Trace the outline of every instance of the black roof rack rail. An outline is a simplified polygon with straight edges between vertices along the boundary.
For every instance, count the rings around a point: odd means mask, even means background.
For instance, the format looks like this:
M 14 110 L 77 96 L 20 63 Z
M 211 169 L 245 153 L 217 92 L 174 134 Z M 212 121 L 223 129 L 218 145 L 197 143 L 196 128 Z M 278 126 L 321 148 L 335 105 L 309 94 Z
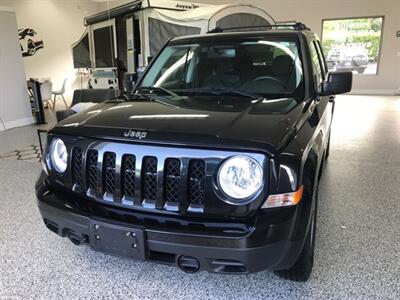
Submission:
M 207 32 L 208 33 L 220 33 L 226 31 L 231 31 L 245 29 L 254 29 L 258 28 L 263 29 L 279 29 L 284 28 L 296 30 L 301 31 L 310 31 L 311 29 L 304 24 L 300 22 L 295 22 L 297 23 L 289 24 L 275 24 L 263 25 L 249 26 L 233 27 L 229 27 L 225 28 L 217 27 Z

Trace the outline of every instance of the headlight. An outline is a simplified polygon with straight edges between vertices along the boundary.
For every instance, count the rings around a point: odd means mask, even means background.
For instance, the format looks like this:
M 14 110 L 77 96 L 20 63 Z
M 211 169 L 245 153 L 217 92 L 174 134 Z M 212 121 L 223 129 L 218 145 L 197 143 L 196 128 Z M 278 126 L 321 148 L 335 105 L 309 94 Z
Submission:
M 67 162 L 68 156 L 66 147 L 64 143 L 61 139 L 57 138 L 56 138 L 51 142 L 50 149 L 50 156 L 51 164 L 57 172 L 62 173 L 66 172 L 67 166 Z
M 222 191 L 231 198 L 239 200 L 243 200 L 252 197 L 260 190 L 263 184 L 263 172 L 262 168 L 256 160 L 250 157 L 241 155 L 239 156 L 233 156 L 225 161 L 220 168 L 218 175 L 218 183 Z M 243 204 L 243 201 L 237 201 L 239 202 L 232 201 L 231 204 Z

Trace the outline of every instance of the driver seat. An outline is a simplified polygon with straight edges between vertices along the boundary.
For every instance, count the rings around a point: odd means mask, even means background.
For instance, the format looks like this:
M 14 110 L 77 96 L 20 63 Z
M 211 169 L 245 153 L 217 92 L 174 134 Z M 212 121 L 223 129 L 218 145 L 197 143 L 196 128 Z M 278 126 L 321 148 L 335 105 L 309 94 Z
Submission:
M 295 62 L 291 56 L 287 55 L 280 55 L 276 57 L 275 57 L 272 63 L 271 70 L 273 78 L 274 77 L 280 81 L 286 86 L 288 90 L 293 90 L 295 87 Z

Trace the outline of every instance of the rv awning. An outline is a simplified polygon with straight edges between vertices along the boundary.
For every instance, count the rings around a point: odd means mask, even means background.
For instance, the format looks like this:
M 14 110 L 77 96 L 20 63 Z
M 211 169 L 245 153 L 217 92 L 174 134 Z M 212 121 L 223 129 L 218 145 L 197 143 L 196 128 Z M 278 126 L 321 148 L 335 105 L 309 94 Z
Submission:
M 90 16 L 84 18 L 84 24 L 85 26 L 101 22 L 110 19 L 114 18 L 134 12 L 142 9 L 142 0 L 137 0 L 139 1 L 134 1 L 130 3 L 107 10 L 94 15 Z

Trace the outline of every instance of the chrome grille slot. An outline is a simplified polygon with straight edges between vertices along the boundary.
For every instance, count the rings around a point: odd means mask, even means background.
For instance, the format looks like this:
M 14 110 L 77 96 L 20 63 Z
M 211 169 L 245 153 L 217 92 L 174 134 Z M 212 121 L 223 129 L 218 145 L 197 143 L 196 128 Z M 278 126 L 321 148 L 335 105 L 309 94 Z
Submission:
M 189 208 L 191 205 L 194 209 L 204 205 L 205 195 L 205 162 L 202 160 L 191 160 L 189 164 L 189 168 L 188 177 L 189 183 L 188 192 Z
M 107 200 L 113 200 L 113 195 L 115 191 L 116 186 L 115 182 L 116 154 L 112 152 L 106 152 L 104 153 L 103 164 L 103 185 L 104 199 Z
M 143 205 L 148 207 L 155 208 L 155 203 L 157 199 L 157 157 L 147 156 L 143 158 L 142 171 L 142 185 L 143 183 L 142 189 Z
M 86 182 L 88 190 L 88 194 L 94 196 L 96 192 L 98 184 L 98 174 L 97 170 L 98 156 L 98 151 L 91 149 L 87 151 L 86 166 Z
M 73 189 L 76 191 L 81 189 L 82 185 L 82 164 L 83 156 L 82 149 L 79 147 L 74 147 L 72 153 L 71 170 Z
M 121 174 L 121 191 L 124 201 L 129 201 L 129 204 L 133 204 L 133 200 L 135 196 L 135 185 L 136 163 L 136 159 L 134 155 L 129 154 L 125 154 L 122 159 Z
M 179 159 L 173 158 L 169 158 L 165 160 L 164 173 L 164 196 L 166 203 L 166 208 L 168 209 L 177 210 L 182 197 L 181 196 L 181 163 Z

